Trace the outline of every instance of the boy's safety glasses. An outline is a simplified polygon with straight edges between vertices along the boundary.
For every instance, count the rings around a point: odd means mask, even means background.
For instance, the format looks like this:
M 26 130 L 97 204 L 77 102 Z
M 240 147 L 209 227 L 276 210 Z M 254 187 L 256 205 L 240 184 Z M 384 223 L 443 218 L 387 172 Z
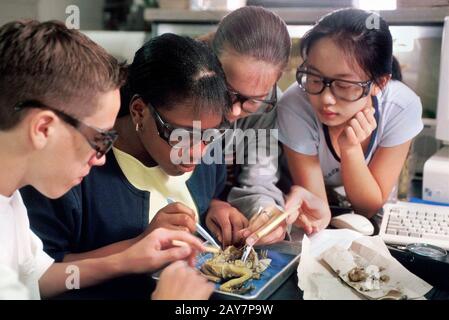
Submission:
M 62 111 L 44 104 L 37 100 L 27 100 L 17 104 L 14 108 L 15 113 L 24 109 L 33 108 L 47 109 L 53 112 L 65 122 L 74 127 L 79 132 L 82 134 L 89 144 L 96 152 L 96 158 L 99 159 L 105 155 L 112 147 L 118 136 L 117 130 L 104 130 L 93 127 L 86 124 L 72 116 L 69 115 Z

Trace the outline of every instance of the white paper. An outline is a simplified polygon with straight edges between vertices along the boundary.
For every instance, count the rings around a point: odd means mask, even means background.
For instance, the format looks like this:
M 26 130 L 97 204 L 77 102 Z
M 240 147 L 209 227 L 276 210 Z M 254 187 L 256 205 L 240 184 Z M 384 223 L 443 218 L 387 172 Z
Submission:
M 342 230 L 324 230 L 310 238 L 304 236 L 302 243 L 302 249 L 300 262 L 298 268 L 298 286 L 303 292 L 303 298 L 306 300 L 312 299 L 329 300 L 343 300 L 366 299 L 367 297 L 348 286 L 332 269 L 329 265 L 322 260 L 323 253 L 333 253 L 333 247 L 338 246 L 346 252 L 340 252 L 336 260 L 339 260 L 348 262 L 349 258 L 344 260 L 345 253 L 349 255 L 349 249 L 364 257 L 372 264 L 384 264 L 388 269 L 392 276 L 392 280 L 391 285 L 399 289 L 410 298 L 417 298 L 421 297 L 426 293 L 431 290 L 431 286 L 411 273 L 396 260 L 392 257 L 383 241 L 378 237 L 367 237 L 353 231 L 340 229 Z M 381 296 L 380 294 L 369 297 L 373 298 Z
M 341 299 L 354 300 L 359 299 L 359 295 L 347 286 L 342 286 L 339 278 L 334 275 L 327 267 L 316 259 L 311 252 L 312 243 L 308 237 L 304 236 L 302 243 L 302 249 L 300 262 L 297 270 L 298 274 L 298 286 L 303 292 L 303 300 L 336 300 Z

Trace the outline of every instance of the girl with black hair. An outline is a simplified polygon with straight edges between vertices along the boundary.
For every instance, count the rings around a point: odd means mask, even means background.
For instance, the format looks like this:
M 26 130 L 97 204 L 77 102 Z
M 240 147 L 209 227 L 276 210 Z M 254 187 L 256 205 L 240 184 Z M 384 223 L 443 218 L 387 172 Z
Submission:
M 201 222 L 208 213 L 211 200 L 221 192 L 225 178 L 225 165 L 197 163 L 211 140 L 195 140 L 194 121 L 200 121 L 202 130 L 210 130 L 216 139 L 228 126 L 224 116 L 231 106 L 223 71 L 217 58 L 207 46 L 192 39 L 171 34 L 165 34 L 148 41 L 136 54 L 133 62 L 129 67 L 128 81 L 122 92 L 122 102 L 119 116 L 114 127 L 119 136 L 110 153 L 106 155 L 106 164 L 101 167 L 94 167 L 80 185 L 72 189 L 61 198 L 53 201 L 45 198 L 34 190 L 28 189 L 21 191 L 28 207 L 32 227 L 43 241 L 46 250 L 56 261 L 68 261 L 113 255 L 130 247 L 148 234 L 161 233 L 162 228 L 188 231 L 192 233 L 196 230 L 196 221 Z M 163 299 L 206 299 L 214 289 L 196 273 L 185 273 L 186 265 L 179 263 L 160 276 L 168 281 L 172 278 L 172 287 L 158 288 L 152 297 Z M 144 298 L 148 296 L 151 285 L 146 276 L 132 276 L 89 291 L 75 289 L 71 294 L 76 297 L 117 298 Z M 151 261 L 145 260 L 143 254 L 139 264 L 128 266 L 137 273 L 151 272 L 175 260 L 190 260 L 194 254 L 192 250 L 184 248 L 184 255 L 168 241 L 160 241 L 159 246 L 164 250 Z M 182 139 L 173 141 L 173 132 Z M 190 275 L 190 279 L 182 279 L 183 274 Z M 134 258 L 138 258 L 139 252 L 134 250 Z M 184 161 L 176 163 L 175 158 Z M 248 221 L 242 220 L 244 226 Z
M 297 69 L 297 84 L 293 84 L 286 92 L 279 103 L 278 120 L 280 131 L 280 140 L 283 144 L 293 182 L 306 188 L 328 202 L 325 187 L 344 186 L 346 194 L 356 212 L 371 218 L 386 202 L 397 180 L 407 155 L 412 140 L 423 128 L 421 117 L 422 107 L 419 97 L 400 80 L 400 73 L 392 55 L 392 39 L 387 23 L 377 15 L 359 9 L 342 9 L 323 17 L 302 39 L 301 52 L 304 62 Z

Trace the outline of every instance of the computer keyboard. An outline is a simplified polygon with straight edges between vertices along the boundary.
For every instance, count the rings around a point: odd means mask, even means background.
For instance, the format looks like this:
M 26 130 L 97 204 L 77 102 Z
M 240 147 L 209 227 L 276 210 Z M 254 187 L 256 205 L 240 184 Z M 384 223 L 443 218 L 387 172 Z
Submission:
M 384 205 L 384 211 L 380 231 L 380 235 L 386 244 L 393 244 L 406 245 L 412 243 L 425 243 L 435 245 L 443 248 L 449 251 L 449 207 L 405 202 L 399 202 L 395 203 L 388 203 Z

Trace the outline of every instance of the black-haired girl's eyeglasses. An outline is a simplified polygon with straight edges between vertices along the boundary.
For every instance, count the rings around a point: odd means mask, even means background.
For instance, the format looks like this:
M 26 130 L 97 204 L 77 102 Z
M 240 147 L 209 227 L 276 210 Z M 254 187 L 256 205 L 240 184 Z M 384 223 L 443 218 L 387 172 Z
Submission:
M 82 134 L 89 144 L 96 152 L 96 158 L 99 159 L 105 155 L 112 147 L 118 136 L 117 130 L 103 130 L 90 126 L 71 116 L 57 109 L 44 104 L 37 100 L 26 100 L 15 105 L 14 111 L 18 112 L 24 109 L 33 108 L 47 109 L 53 112 L 65 122 L 74 127 L 79 132 Z
M 158 112 L 155 107 L 148 103 L 146 104 L 150 107 L 150 111 L 155 121 L 158 134 L 164 141 L 172 147 L 185 149 L 186 148 L 192 148 L 197 142 L 202 142 L 205 146 L 222 138 L 231 125 L 226 118 L 223 118 L 222 122 L 218 127 L 200 130 L 200 129 L 186 127 L 176 126 L 164 121 L 162 117 Z
M 339 99 L 349 102 L 354 102 L 368 95 L 373 81 L 370 80 L 366 81 L 352 81 L 323 77 L 315 73 L 308 71 L 306 66 L 302 65 L 298 67 L 296 74 L 296 79 L 301 89 L 309 94 L 318 95 L 324 91 L 326 87 L 329 87 L 332 94 Z
M 260 109 L 265 105 L 263 112 L 267 113 L 271 111 L 276 107 L 277 101 L 277 83 L 275 83 L 272 89 L 269 94 L 270 97 L 267 99 L 260 99 L 246 96 L 228 87 L 229 94 L 230 92 L 232 104 L 239 102 L 241 106 L 242 110 L 249 114 L 255 113 L 259 113 Z

